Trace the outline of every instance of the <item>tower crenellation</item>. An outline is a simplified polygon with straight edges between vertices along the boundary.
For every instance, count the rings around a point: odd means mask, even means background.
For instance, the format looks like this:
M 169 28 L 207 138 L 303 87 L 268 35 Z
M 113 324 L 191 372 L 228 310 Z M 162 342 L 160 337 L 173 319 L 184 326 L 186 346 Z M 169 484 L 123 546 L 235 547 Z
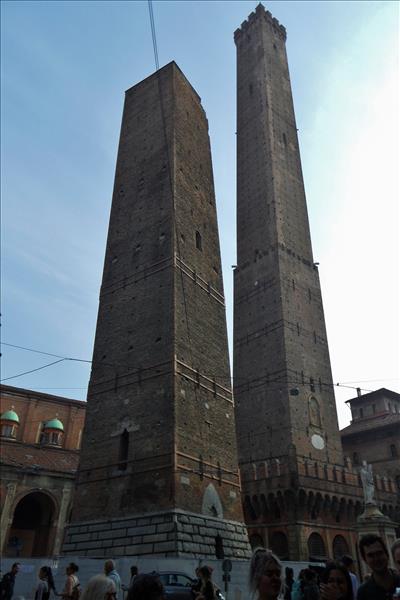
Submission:
M 271 12 L 265 9 L 265 8 L 260 2 L 254 11 L 249 15 L 247 20 L 243 21 L 240 27 L 234 33 L 234 37 L 235 43 L 239 42 L 243 34 L 250 33 L 252 25 L 257 23 L 261 19 L 268 23 L 269 27 L 284 41 L 286 41 L 286 30 L 284 26 L 279 23 L 278 19 L 272 16 Z

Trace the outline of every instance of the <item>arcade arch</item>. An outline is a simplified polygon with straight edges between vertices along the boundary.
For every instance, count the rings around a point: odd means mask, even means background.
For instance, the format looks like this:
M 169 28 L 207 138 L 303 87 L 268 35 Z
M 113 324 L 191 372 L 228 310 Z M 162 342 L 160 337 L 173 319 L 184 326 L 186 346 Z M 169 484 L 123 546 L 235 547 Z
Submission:
M 7 543 L 7 555 L 21 557 L 43 557 L 51 554 L 52 536 L 52 524 L 55 518 L 57 510 L 56 504 L 53 498 L 49 495 L 40 491 L 33 491 L 23 496 L 18 502 L 15 507 L 12 522 L 8 536 Z

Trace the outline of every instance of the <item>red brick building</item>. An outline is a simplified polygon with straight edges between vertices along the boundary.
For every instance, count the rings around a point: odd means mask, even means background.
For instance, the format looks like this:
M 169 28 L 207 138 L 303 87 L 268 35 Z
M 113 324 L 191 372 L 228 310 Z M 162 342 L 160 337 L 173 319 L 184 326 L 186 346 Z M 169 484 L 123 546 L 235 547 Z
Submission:
M 344 454 L 350 457 L 354 465 L 361 465 L 364 460 L 373 466 L 374 475 L 381 475 L 383 485 L 388 486 L 388 478 L 393 479 L 396 483 L 397 492 L 400 496 L 400 394 L 384 388 L 365 394 L 360 394 L 347 401 L 351 408 L 352 418 L 351 424 L 340 432 L 341 436 Z
M 85 418 L 86 403 L 70 399 L 8 386 L 1 386 L 1 436 L 0 440 L 2 477 L 1 484 L 1 527 L 0 550 L 4 556 L 53 556 L 59 554 L 65 525 L 70 512 L 75 478 L 79 457 L 80 440 Z

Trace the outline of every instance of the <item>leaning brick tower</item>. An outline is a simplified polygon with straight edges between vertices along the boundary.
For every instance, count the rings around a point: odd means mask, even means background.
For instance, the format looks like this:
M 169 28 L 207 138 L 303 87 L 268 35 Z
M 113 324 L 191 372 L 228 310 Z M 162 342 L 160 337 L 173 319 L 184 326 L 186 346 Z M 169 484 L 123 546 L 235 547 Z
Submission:
M 334 555 L 333 542 L 354 551 L 354 538 L 349 535 L 349 527 L 361 509 L 358 480 L 350 465 L 344 463 L 338 425 L 318 270 L 313 258 L 297 132 L 286 52 L 286 30 L 261 4 L 234 34 L 237 51 L 237 266 L 234 273 L 234 390 L 239 454 L 247 524 L 254 544 L 269 544 L 283 558 L 307 560 L 311 557 L 324 558 Z
M 248 540 L 242 514 L 227 339 L 224 297 L 211 158 L 207 120 L 198 95 L 173 61 L 126 92 L 120 139 L 87 406 L 87 413 L 71 523 L 66 535 L 63 553 L 92 556 L 145 555 L 243 558 L 248 555 Z

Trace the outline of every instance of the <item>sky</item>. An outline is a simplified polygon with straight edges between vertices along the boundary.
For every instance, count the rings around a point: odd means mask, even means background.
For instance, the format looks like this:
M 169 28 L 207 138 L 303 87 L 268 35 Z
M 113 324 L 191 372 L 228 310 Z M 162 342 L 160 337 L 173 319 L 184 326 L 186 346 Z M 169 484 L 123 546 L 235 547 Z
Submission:
M 123 102 L 124 91 L 155 71 L 155 66 L 147 2 L 70 1 L 2 2 L 1 182 L 2 186 L 2 377 L 5 384 L 85 400 L 91 363 L 65 360 L 44 369 L 8 380 L 15 375 L 44 366 L 58 358 L 3 345 L 10 344 L 85 361 L 91 360 Z M 399 5 L 395 2 L 271 2 L 263 3 L 288 31 L 287 47 L 315 260 L 321 264 L 319 268 L 334 382 L 369 390 L 385 387 L 400 392 L 400 257 L 399 234 Z M 174 59 L 200 95 L 209 120 L 229 333 L 232 340 L 232 268 L 235 263 L 235 208 L 236 54 L 232 33 L 259 3 L 254 1 L 194 2 L 153 1 L 160 67 Z M 340 427 L 348 425 L 351 415 L 345 401 L 357 395 L 354 388 L 335 387 Z

